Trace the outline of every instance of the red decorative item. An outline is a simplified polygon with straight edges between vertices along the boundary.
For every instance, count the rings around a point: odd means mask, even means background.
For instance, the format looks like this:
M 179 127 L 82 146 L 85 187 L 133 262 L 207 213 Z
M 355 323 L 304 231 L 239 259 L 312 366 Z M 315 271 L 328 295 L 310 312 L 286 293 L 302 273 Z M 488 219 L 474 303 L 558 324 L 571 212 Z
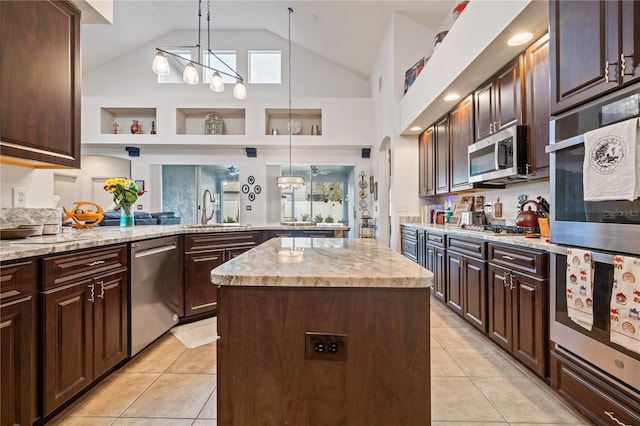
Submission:
M 138 134 L 139 130 L 139 125 L 137 120 L 133 120 L 133 122 L 130 127 L 131 133 L 134 134 Z
M 454 9 L 453 12 L 454 19 L 457 19 L 466 7 L 468 3 L 468 1 L 463 1 L 459 3 L 458 3 Z

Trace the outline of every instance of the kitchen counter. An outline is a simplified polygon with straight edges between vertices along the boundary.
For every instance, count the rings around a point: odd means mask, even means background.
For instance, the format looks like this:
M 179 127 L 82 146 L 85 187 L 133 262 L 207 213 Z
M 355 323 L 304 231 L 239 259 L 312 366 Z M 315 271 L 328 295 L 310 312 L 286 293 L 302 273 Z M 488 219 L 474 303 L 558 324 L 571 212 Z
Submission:
M 368 239 L 335 239 L 284 238 L 270 240 L 211 271 L 211 281 L 218 285 L 217 402 L 219 424 L 253 424 L 258 418 L 269 424 L 320 424 L 413 425 L 430 423 L 430 361 L 429 310 L 432 273 L 374 240 Z
M 181 234 L 214 233 L 245 231 L 280 230 L 321 230 L 348 231 L 349 227 L 340 224 L 311 226 L 293 226 L 276 223 L 241 225 L 236 224 L 214 225 L 159 225 L 137 226 L 132 228 L 104 227 L 99 226 L 89 230 L 81 230 L 70 228 L 64 228 L 62 232 L 54 236 L 29 237 L 25 239 L 7 240 L 0 241 L 0 261 L 5 261 L 65 252 L 108 245 Z
M 433 274 L 405 257 L 372 239 L 306 238 L 281 238 L 270 240 L 244 254 L 218 267 L 211 272 L 211 281 L 215 284 L 225 286 L 272 286 L 295 287 L 372 287 L 405 288 L 430 287 L 433 279 Z
M 513 234 L 496 234 L 489 232 L 467 230 L 454 226 L 430 224 L 416 224 L 404 223 L 402 226 L 444 234 L 464 236 L 477 239 L 523 247 L 552 252 L 561 253 L 567 249 L 548 242 L 547 237 L 531 238 L 527 238 L 521 235 Z

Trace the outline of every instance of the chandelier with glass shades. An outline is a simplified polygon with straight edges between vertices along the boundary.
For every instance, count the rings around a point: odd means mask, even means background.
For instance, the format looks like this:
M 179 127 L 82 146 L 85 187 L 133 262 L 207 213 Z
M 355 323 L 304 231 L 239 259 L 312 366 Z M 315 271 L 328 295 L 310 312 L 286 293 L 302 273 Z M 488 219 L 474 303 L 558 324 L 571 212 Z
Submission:
M 288 34 L 288 108 L 289 126 L 288 124 L 289 148 L 289 175 L 277 177 L 277 186 L 286 190 L 293 190 L 300 189 L 305 183 L 304 178 L 299 176 L 292 176 L 292 162 L 291 158 L 292 146 L 292 127 L 291 123 L 292 119 L 291 104 L 291 16 L 293 12 L 293 8 L 288 8 L 289 17 Z
M 210 0 L 207 0 L 207 35 L 208 39 L 207 44 L 208 60 L 206 65 L 194 60 L 188 59 L 164 49 L 160 48 L 156 48 L 156 54 L 153 61 L 152 68 L 155 73 L 159 75 L 170 75 L 170 68 L 167 55 L 169 55 L 187 63 L 184 69 L 183 76 L 183 80 L 188 84 L 194 85 L 199 83 L 199 76 L 198 67 L 202 69 L 202 73 L 211 71 L 212 75 L 210 83 L 210 89 L 215 92 L 224 92 L 224 84 L 221 75 L 225 75 L 236 79 L 233 94 L 234 98 L 239 99 L 246 99 L 247 92 L 243 77 L 237 72 L 217 56 L 210 48 Z M 202 15 L 201 10 L 202 0 L 198 0 L 198 43 L 193 46 L 174 46 L 181 48 L 197 48 L 197 58 L 200 58 L 201 50 L 201 19 Z M 210 66 L 210 60 L 211 56 L 215 57 L 218 61 L 226 67 L 229 71 L 223 71 Z

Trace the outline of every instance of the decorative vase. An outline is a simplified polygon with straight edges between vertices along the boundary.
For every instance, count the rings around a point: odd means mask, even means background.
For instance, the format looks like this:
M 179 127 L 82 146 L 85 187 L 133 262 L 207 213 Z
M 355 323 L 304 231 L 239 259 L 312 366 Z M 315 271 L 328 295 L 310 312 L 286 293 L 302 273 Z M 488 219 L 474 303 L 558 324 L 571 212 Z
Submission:
M 139 121 L 137 120 L 133 120 L 133 122 L 130 127 L 131 133 L 133 134 L 137 134 L 139 131 Z
M 132 206 L 133 205 L 129 203 L 121 202 L 120 205 L 120 227 L 125 228 L 130 228 L 134 226 L 134 216 Z

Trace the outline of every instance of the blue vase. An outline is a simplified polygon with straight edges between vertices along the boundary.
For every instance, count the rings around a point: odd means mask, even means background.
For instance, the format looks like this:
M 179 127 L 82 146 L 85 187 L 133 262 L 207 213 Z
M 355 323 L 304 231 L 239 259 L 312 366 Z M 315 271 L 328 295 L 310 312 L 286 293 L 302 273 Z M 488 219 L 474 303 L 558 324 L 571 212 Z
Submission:
M 120 228 L 129 228 L 134 227 L 134 216 L 132 206 L 132 204 L 124 203 L 120 203 Z

